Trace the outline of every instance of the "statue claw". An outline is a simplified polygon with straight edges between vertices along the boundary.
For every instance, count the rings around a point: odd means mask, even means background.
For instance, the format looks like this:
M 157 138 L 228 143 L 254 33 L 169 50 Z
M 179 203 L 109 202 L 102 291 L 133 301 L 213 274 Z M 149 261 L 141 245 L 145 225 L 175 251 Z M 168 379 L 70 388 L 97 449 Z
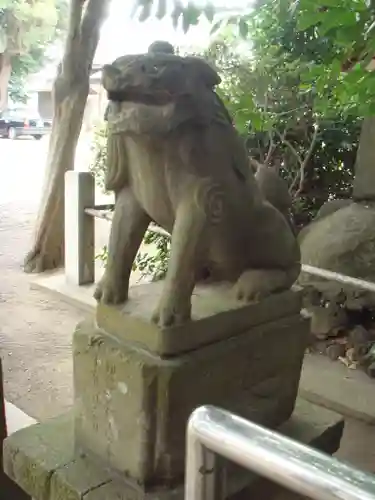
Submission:
M 160 327 L 170 327 L 185 323 L 190 320 L 191 314 L 191 308 L 190 303 L 187 308 L 186 305 L 178 301 L 172 300 L 162 300 L 162 302 L 154 313 L 152 317 L 152 322 L 156 324 Z
M 128 298 L 126 290 L 124 286 L 120 284 L 116 284 L 104 276 L 98 284 L 94 293 L 94 298 L 99 302 L 104 304 L 113 305 L 118 305 L 124 303 Z

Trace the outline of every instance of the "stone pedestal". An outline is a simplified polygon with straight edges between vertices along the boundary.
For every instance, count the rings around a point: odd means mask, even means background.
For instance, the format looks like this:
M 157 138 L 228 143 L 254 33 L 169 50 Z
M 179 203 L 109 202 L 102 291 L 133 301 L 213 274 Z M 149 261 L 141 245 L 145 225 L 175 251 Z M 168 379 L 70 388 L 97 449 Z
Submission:
M 185 433 L 188 417 L 197 406 L 209 404 L 218 406 L 264 425 L 286 429 L 291 422 L 296 422 L 288 434 L 307 443 L 334 429 L 334 449 L 338 447 L 342 430 L 342 420 L 331 412 L 326 426 L 312 409 L 313 405 L 303 404 L 289 422 L 295 406 L 303 358 L 308 336 L 308 321 L 300 316 L 301 295 L 299 290 L 288 291 L 254 304 L 245 304 L 234 300 L 230 286 L 197 287 L 192 300 L 193 320 L 184 325 L 162 329 L 151 323 L 150 317 L 160 296 L 162 282 L 133 287 L 127 306 L 120 308 L 99 305 L 95 319 L 81 323 L 76 329 L 73 342 L 75 399 L 73 413 L 48 424 L 34 426 L 11 437 L 5 443 L 5 471 L 36 500 L 65 500 L 85 498 L 89 500 L 182 500 L 185 453 Z M 254 481 L 254 476 L 227 463 L 225 471 L 227 498 Z M 322 449 L 330 451 L 333 446 L 327 446 Z
M 289 418 L 293 411 L 298 388 L 302 361 L 306 345 L 308 323 L 300 315 L 300 294 L 296 291 L 289 291 L 269 298 L 258 304 L 244 305 L 233 299 L 229 287 L 198 288 L 193 298 L 193 321 L 183 326 L 161 329 L 150 322 L 150 317 L 161 292 L 161 283 L 136 286 L 132 291 L 132 299 L 125 308 L 116 308 L 100 305 L 97 310 L 96 325 L 92 322 L 81 323 L 74 336 L 74 375 L 76 416 L 75 427 L 75 439 L 78 450 L 86 452 L 142 486 L 161 484 L 170 486 L 183 480 L 185 451 L 185 428 L 190 413 L 199 405 L 210 404 L 227 409 L 249 419 L 270 426 L 277 426 Z

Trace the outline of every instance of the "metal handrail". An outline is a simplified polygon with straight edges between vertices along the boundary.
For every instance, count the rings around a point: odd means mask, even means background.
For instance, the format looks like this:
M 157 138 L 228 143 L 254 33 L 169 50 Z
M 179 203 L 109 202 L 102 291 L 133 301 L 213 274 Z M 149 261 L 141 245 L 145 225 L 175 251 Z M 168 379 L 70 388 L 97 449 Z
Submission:
M 302 272 L 316 276 L 327 280 L 334 281 L 360 289 L 372 292 L 375 292 L 375 283 L 364 280 L 339 273 L 316 267 L 311 265 L 303 264 L 302 267 Z
M 185 500 L 218 500 L 217 479 L 215 474 L 218 470 L 217 454 L 222 456 L 251 471 L 290 490 L 316 500 L 375 500 L 375 476 L 356 469 L 332 457 L 275 432 L 255 424 L 224 410 L 211 406 L 204 406 L 194 411 L 189 420 L 187 431 L 187 441 L 185 487 Z

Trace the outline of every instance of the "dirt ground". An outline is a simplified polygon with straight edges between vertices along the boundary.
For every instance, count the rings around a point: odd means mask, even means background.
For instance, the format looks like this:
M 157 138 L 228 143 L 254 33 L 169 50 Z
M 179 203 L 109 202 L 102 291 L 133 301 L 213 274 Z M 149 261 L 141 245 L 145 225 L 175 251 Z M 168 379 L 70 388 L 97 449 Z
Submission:
M 27 413 L 39 420 L 60 414 L 72 404 L 72 376 L 71 343 L 72 333 L 77 322 L 83 318 L 83 313 L 38 291 L 30 290 L 29 277 L 22 272 L 20 267 L 25 253 L 28 249 L 35 212 L 35 205 L 21 206 L 10 203 L 1 214 L 0 245 L 0 273 L 1 277 L 0 294 L 0 353 L 3 363 L 6 397 Z
M 72 371 L 71 344 L 72 334 L 77 323 L 84 317 L 86 313 L 53 298 L 48 294 L 30 289 L 28 276 L 21 271 L 22 260 L 29 246 L 37 205 L 37 201 L 9 202 L 3 204 L 0 199 L 0 354 L 3 360 L 6 398 L 30 415 L 40 420 L 60 414 L 72 405 Z M 375 428 L 353 420 L 348 420 L 341 449 L 337 455 L 362 468 L 375 472 Z

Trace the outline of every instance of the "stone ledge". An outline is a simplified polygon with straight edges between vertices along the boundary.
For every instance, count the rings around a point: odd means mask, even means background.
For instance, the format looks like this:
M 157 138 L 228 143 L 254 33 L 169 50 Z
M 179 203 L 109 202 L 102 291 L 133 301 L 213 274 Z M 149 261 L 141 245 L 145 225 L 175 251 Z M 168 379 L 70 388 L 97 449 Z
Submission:
M 109 333 L 119 336 L 124 340 L 142 342 L 145 347 L 162 355 L 172 355 L 208 344 L 225 336 L 232 321 L 231 312 L 236 311 L 236 319 L 240 310 L 242 317 L 242 323 L 235 319 L 238 331 L 258 325 L 265 321 L 269 322 L 295 313 L 301 309 L 301 293 L 297 286 L 294 290 L 273 295 L 260 303 L 244 304 L 236 300 L 232 295 L 232 286 L 227 285 L 205 286 L 197 286 L 192 298 L 193 312 L 194 326 L 193 335 L 189 324 L 174 328 L 160 329 L 150 323 L 150 318 L 161 292 L 162 282 L 137 284 L 133 282 L 130 291 L 130 300 L 126 305 L 117 307 L 99 306 L 97 312 L 98 325 Z M 97 303 L 93 297 L 95 284 L 79 286 L 68 284 L 63 270 L 56 272 L 47 272 L 30 280 L 30 288 L 48 292 L 62 300 L 89 313 L 95 312 Z M 133 320 L 132 328 L 123 329 L 124 315 Z M 210 320 L 210 315 L 217 315 L 214 328 L 207 328 L 207 324 Z M 143 328 L 138 328 L 141 323 Z
M 339 362 L 333 362 L 326 357 L 318 354 L 305 354 L 301 377 L 299 391 L 299 396 L 312 403 L 335 411 L 345 416 L 363 421 L 371 425 L 375 424 L 375 405 L 373 404 L 375 385 L 374 380 L 368 377 L 365 373 L 360 370 L 350 370 Z
M 5 473 L 26 492 L 30 494 L 35 500 L 48 500 L 49 496 L 51 477 L 56 470 L 72 461 L 74 457 L 73 430 L 74 421 L 72 412 L 44 423 L 33 425 L 16 433 L 4 440 L 3 451 L 3 464 Z
M 161 328 L 151 322 L 151 317 L 159 301 L 163 288 L 164 282 L 154 282 L 130 288 L 129 301 L 124 305 L 116 307 L 99 304 L 96 309 L 97 326 L 122 341 L 135 342 L 145 348 L 162 356 L 172 356 L 191 351 L 226 338 L 239 335 L 251 328 L 270 323 L 300 313 L 302 301 L 302 292 L 298 288 L 269 296 L 260 302 L 246 303 L 237 300 L 233 293 L 233 285 L 226 283 L 211 285 L 196 285 L 192 298 L 192 321 L 176 326 Z
M 31 289 L 49 293 L 54 297 L 72 306 L 77 307 L 85 312 L 92 314 L 95 310 L 96 302 L 93 296 L 95 288 L 95 284 L 78 286 L 67 283 L 67 282 L 64 270 L 57 271 L 47 272 L 41 274 L 40 276 L 32 276 L 29 281 Z
M 36 500 L 126 500 L 183 500 L 183 487 L 170 491 L 155 491 L 146 493 L 139 488 L 129 483 L 85 457 L 74 455 L 73 430 L 73 414 L 69 413 L 45 423 L 35 425 L 17 432 L 5 440 L 4 449 L 4 466 L 6 474 Z M 315 406 L 303 400 L 299 400 L 292 418 L 279 429 L 280 432 L 304 443 L 312 445 L 328 453 L 332 453 L 338 449 L 344 426 L 342 417 L 333 412 Z M 254 476 L 247 471 L 237 468 L 238 474 L 231 486 L 231 494 L 242 489 L 254 480 Z M 252 490 L 247 488 L 248 494 Z

